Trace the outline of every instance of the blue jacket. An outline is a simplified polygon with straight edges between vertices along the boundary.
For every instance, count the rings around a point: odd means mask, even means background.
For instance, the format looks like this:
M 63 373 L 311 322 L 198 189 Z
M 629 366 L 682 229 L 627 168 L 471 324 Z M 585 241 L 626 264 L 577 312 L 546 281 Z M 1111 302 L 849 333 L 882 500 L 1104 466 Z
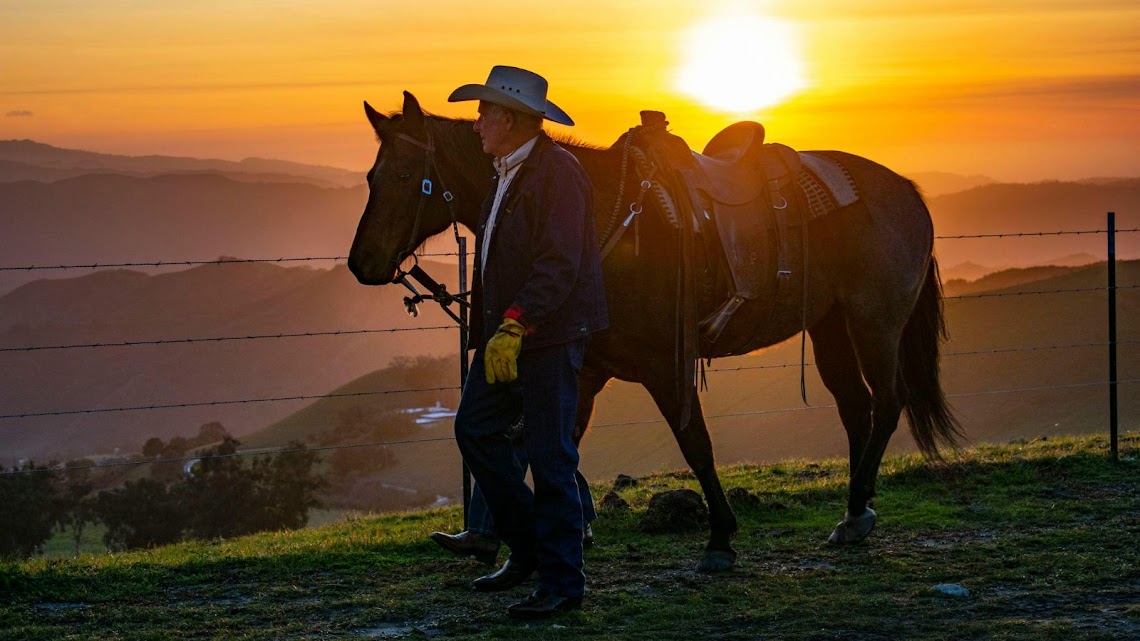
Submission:
M 480 263 L 480 250 L 498 182 L 497 175 L 483 206 L 476 233 L 470 344 L 473 349 L 483 347 L 506 317 L 514 318 L 528 330 L 521 347 L 525 350 L 571 341 L 608 327 L 608 316 L 593 216 L 593 190 L 588 176 L 575 157 L 543 133 L 527 158 L 522 162 L 499 207 L 485 268 Z

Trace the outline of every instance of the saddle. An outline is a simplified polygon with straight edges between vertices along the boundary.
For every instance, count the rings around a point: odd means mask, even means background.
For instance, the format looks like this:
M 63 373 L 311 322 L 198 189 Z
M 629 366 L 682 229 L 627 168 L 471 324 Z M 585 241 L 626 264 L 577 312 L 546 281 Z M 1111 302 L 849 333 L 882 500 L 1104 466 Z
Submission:
M 784 294 L 791 275 L 788 241 L 789 205 L 801 167 L 800 154 L 786 145 L 764 142 L 765 130 L 761 124 L 754 122 L 738 122 L 722 130 L 707 144 L 702 153 L 692 152 L 681 138 L 664 132 L 664 114 L 650 112 L 648 123 L 660 126 L 653 139 L 663 152 L 656 154 L 677 171 L 682 179 L 674 183 L 672 191 L 681 191 L 694 216 L 694 230 L 699 231 L 708 220 L 715 228 L 721 252 L 731 278 L 731 295 L 719 308 L 699 323 L 700 335 L 714 343 L 735 312 L 746 300 L 755 300 L 768 288 L 770 273 L 765 273 L 768 257 L 764 252 L 771 228 L 774 232 L 776 252 L 776 290 L 778 298 Z M 674 201 L 682 197 L 674 194 Z
M 608 226 L 602 234 L 601 256 L 603 261 L 633 223 L 635 256 L 638 246 L 637 223 L 644 197 L 652 195 L 664 220 L 678 233 L 679 243 L 676 307 L 675 359 L 681 426 L 688 423 L 703 339 L 708 345 L 716 341 L 742 303 L 767 295 L 773 307 L 782 304 L 793 274 L 789 265 L 789 227 L 792 222 L 805 224 L 809 216 L 822 216 L 858 199 L 857 191 L 842 165 L 825 152 L 799 154 L 785 145 L 766 143 L 764 127 L 756 122 L 737 122 L 718 133 L 699 154 L 692 151 L 684 140 L 668 132 L 664 113 L 643 110 L 642 123 L 617 140 L 623 148 L 619 194 Z M 697 258 L 722 265 L 729 292 L 727 300 L 702 320 L 698 320 Z M 641 186 L 623 223 L 617 224 L 629 165 L 635 170 Z M 788 220 L 793 211 L 799 220 Z M 773 287 L 772 264 L 776 267 Z

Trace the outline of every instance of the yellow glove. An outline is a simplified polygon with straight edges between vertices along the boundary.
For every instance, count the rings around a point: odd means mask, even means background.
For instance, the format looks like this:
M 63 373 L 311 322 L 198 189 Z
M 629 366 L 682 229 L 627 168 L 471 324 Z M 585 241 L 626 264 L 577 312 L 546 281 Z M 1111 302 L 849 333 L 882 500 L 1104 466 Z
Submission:
M 522 337 L 526 334 L 525 328 L 515 320 L 508 318 L 503 321 L 495 335 L 488 341 L 484 354 L 485 375 L 488 384 L 513 381 L 517 378 L 517 358 L 521 348 Z

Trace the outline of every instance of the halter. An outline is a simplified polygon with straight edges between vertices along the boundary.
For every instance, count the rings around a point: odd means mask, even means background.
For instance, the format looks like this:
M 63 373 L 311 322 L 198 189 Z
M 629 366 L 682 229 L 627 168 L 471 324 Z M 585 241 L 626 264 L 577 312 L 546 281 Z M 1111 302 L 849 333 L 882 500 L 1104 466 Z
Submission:
M 403 133 L 396 134 L 396 137 L 424 150 L 425 154 L 424 171 L 424 177 L 421 183 L 420 195 L 413 224 L 413 228 L 406 247 L 397 255 L 397 272 L 402 274 L 399 269 L 399 263 L 409 256 L 414 256 L 414 251 L 418 244 L 417 240 L 423 211 L 428 197 L 432 195 L 434 186 L 430 177 L 434 169 L 440 186 L 443 190 L 442 195 L 448 205 L 453 231 L 458 244 L 459 234 L 457 225 L 458 215 L 454 196 L 444 183 L 442 172 L 435 166 L 434 155 L 435 150 L 430 130 L 425 128 L 427 139 L 426 143 Z
M 448 206 L 454 235 L 458 246 L 460 239 L 457 223 L 458 219 L 457 205 L 453 193 L 445 186 L 442 172 L 435 166 L 434 153 L 435 149 L 430 131 L 425 128 L 427 136 L 426 143 L 400 132 L 396 137 L 425 150 L 424 177 L 421 183 L 420 193 L 412 230 L 406 247 L 397 256 L 396 276 L 393 281 L 406 287 L 413 295 L 404 299 L 405 306 L 409 314 L 414 316 L 418 315 L 417 304 L 425 300 L 433 300 L 439 304 L 443 310 L 464 329 L 468 326 L 448 307 L 453 301 L 463 307 L 469 304 L 464 298 L 468 292 L 453 294 L 447 292 L 446 287 L 432 279 L 418 264 L 418 258 L 415 254 L 422 215 L 428 198 L 433 194 L 434 186 L 431 177 L 433 169 L 442 190 L 442 196 Z M 423 294 L 407 279 L 409 275 L 429 290 L 430 294 Z M 409 255 L 415 262 L 409 271 L 402 270 L 400 266 Z

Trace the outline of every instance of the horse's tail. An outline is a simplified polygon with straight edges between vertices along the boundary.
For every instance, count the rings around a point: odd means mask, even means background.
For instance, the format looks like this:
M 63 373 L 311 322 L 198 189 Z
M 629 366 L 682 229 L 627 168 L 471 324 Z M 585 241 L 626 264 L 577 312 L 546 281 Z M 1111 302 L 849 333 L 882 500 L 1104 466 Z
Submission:
M 902 379 L 906 382 L 908 394 L 905 409 L 913 436 L 920 450 L 929 458 L 939 459 L 938 442 L 957 449 L 959 440 L 965 437 L 961 427 L 948 406 L 940 381 L 940 343 L 949 337 L 944 316 L 941 284 L 937 262 L 932 256 L 915 308 L 903 331 L 900 350 L 900 363 Z

